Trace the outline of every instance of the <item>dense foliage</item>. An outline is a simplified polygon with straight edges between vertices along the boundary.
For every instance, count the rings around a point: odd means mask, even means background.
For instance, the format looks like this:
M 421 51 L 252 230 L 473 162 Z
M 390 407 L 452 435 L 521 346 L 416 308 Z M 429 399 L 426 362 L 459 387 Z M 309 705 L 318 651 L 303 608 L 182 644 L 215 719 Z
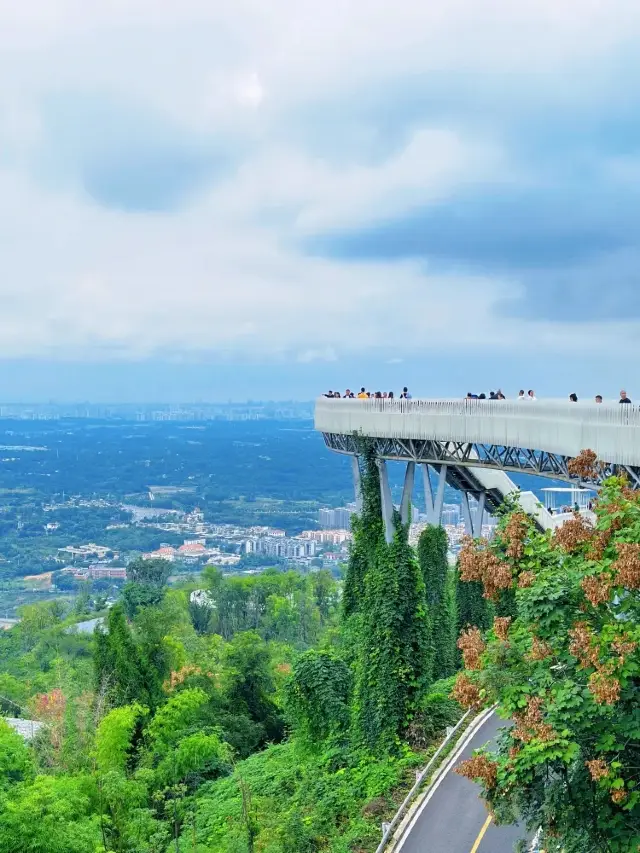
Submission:
M 593 527 L 578 515 L 551 535 L 538 533 L 527 516 L 516 510 L 503 519 L 495 543 L 468 543 L 459 561 L 462 580 L 482 583 L 486 596 L 494 601 L 506 593 L 513 597 L 517 610 L 513 616 L 496 616 L 491 630 L 485 635 L 476 627 L 466 629 L 460 640 L 467 672 L 458 679 L 455 694 L 463 704 L 474 705 L 496 701 L 501 714 L 515 723 L 504 732 L 497 755 L 480 752 L 462 768 L 467 776 L 482 781 L 488 801 L 498 818 L 507 821 L 522 815 L 531 828 L 543 827 L 546 850 L 567 853 L 629 853 L 640 848 L 640 517 L 640 493 L 631 491 L 621 478 L 607 480 L 596 504 L 597 524 Z
M 442 527 L 429 525 L 421 533 L 417 549 L 420 568 L 424 582 L 429 619 L 429 634 L 433 657 L 433 678 L 442 679 L 451 675 L 455 669 L 455 630 L 456 624 L 455 609 L 456 605 L 454 591 L 455 578 L 448 564 L 448 542 L 446 532 Z
M 354 540 L 345 578 L 344 613 L 350 623 L 355 678 L 353 712 L 353 727 L 356 740 L 371 749 L 388 751 L 408 723 L 432 676 L 432 656 L 429 641 L 429 621 L 423 580 L 414 550 L 409 546 L 407 528 L 396 513 L 394 540 L 388 544 L 385 540 L 381 516 L 379 476 L 377 462 L 371 450 L 365 444 L 362 459 L 361 483 L 363 512 L 353 523 Z

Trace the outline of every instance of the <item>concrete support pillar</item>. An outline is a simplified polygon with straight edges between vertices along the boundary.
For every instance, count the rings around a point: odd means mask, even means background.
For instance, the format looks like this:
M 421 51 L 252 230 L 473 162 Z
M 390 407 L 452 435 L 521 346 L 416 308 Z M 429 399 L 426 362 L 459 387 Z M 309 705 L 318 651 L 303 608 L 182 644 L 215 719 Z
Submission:
M 473 515 L 470 506 L 469 497 L 470 493 L 466 491 L 462 491 L 462 508 L 465 527 L 465 532 L 475 538 L 480 538 L 482 531 L 482 527 L 484 519 L 486 499 L 486 492 L 482 491 L 477 495 L 478 505 L 477 510 Z
M 466 490 L 461 493 L 462 501 L 462 510 L 465 529 L 465 533 L 470 536 L 473 536 L 473 527 L 469 502 L 469 494 Z
M 415 462 L 411 461 L 407 463 L 401 505 L 401 520 L 403 525 L 409 524 L 410 520 L 415 474 Z
M 430 477 L 430 472 L 428 463 L 421 463 L 423 478 L 423 485 L 425 496 L 425 509 L 428 523 L 430 523 L 434 513 L 434 498 L 432 485 Z
M 393 518 L 394 510 L 388 476 L 388 471 L 385 459 L 378 459 L 377 463 L 379 469 L 382 511 L 386 543 L 392 543 L 394 534 L 394 527 Z
M 482 491 L 478 497 L 478 507 L 475 519 L 475 528 L 474 537 L 479 538 L 482 534 L 482 528 L 484 519 L 486 498 L 486 492 Z
M 359 515 L 362 511 L 362 499 L 361 476 L 358 456 L 354 455 L 351 458 L 355 497 L 356 510 Z
M 433 508 L 432 519 L 429 519 L 429 523 L 437 526 L 441 525 L 447 475 L 448 465 L 441 465 L 441 466 L 435 468 L 438 473 L 438 483 Z

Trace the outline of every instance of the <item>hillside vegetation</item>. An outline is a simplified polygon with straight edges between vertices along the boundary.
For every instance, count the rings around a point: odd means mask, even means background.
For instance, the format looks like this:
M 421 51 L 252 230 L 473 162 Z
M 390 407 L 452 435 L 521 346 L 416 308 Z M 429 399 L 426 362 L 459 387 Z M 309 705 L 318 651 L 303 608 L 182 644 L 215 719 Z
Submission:
M 376 849 L 382 821 L 389 818 L 443 733 L 468 708 L 494 703 L 516 725 L 503 735 L 498 755 L 477 754 L 461 771 L 482 783 L 496 820 L 523 819 L 531 828 L 544 827 L 547 849 L 575 853 L 626 853 L 639 847 L 638 592 L 640 585 L 640 498 L 620 480 L 609 480 L 598 503 L 596 530 L 577 518 L 553 536 L 538 533 L 516 505 L 506 507 L 494 542 L 467 542 L 456 572 L 447 565 L 444 531 L 428 527 L 414 551 L 398 518 L 393 543 L 383 540 L 376 462 L 366 451 L 363 460 L 363 512 L 354 522 L 354 541 L 343 585 L 323 571 L 309 575 L 272 570 L 249 578 L 225 577 L 213 567 L 206 571 L 201 592 L 193 599 L 190 587 L 168 590 L 163 561 L 136 564 L 119 603 L 109 611 L 103 631 L 92 637 L 74 633 L 60 603 L 26 608 L 20 625 L 0 637 L 0 695 L 5 713 L 29 715 L 47 723 L 30 746 L 0 721 L 0 853 L 365 853 Z

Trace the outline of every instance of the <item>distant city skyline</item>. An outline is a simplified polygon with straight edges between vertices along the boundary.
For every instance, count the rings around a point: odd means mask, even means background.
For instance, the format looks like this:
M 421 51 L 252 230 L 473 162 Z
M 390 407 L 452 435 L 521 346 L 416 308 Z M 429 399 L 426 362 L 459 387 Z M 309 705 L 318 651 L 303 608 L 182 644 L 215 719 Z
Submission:
M 540 397 L 564 397 L 573 391 L 584 400 L 601 393 L 606 399 L 616 399 L 620 389 L 625 387 L 632 399 L 640 398 L 640 385 L 635 387 L 631 360 L 620 360 L 615 350 L 597 360 L 585 362 L 580 349 L 571 357 L 552 359 L 524 357 L 515 352 L 510 356 L 479 350 L 475 356 L 452 349 L 443 349 L 441 354 L 412 353 L 406 360 L 389 360 L 374 354 L 323 364 L 248 364 L 244 362 L 208 363 L 179 363 L 157 360 L 120 363 L 63 362 L 31 360 L 0 360 L 0 403 L 87 402 L 91 404 L 147 404 L 242 403 L 250 400 L 308 402 L 328 390 L 358 389 L 363 384 L 370 390 L 393 390 L 396 394 L 406 383 L 415 396 L 462 397 L 469 391 L 487 393 L 500 387 L 508 397 L 515 397 L 520 388 L 533 388 Z

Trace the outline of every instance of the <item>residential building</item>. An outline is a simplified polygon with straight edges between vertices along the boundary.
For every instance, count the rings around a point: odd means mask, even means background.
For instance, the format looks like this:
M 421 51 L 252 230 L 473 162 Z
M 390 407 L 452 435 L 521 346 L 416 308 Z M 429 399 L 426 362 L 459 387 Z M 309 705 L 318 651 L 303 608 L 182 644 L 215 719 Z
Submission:
M 126 568 L 107 565 L 96 564 L 89 566 L 89 576 L 93 579 L 117 579 L 126 580 L 127 574 Z
M 313 531 L 315 530 L 303 531 L 300 535 L 301 538 L 311 539 L 321 544 L 340 545 L 346 541 L 350 541 L 353 537 L 351 531 L 347 530 L 325 530 Z
M 313 557 L 317 552 L 317 546 L 315 541 L 299 537 L 285 538 L 263 537 L 253 537 L 246 540 L 244 548 L 245 553 L 262 555 L 271 557 L 288 558 Z
M 318 513 L 318 521 L 320 526 L 324 529 L 332 529 L 345 530 L 350 528 L 351 522 L 351 516 L 354 510 L 346 507 L 331 509 L 320 509 Z

